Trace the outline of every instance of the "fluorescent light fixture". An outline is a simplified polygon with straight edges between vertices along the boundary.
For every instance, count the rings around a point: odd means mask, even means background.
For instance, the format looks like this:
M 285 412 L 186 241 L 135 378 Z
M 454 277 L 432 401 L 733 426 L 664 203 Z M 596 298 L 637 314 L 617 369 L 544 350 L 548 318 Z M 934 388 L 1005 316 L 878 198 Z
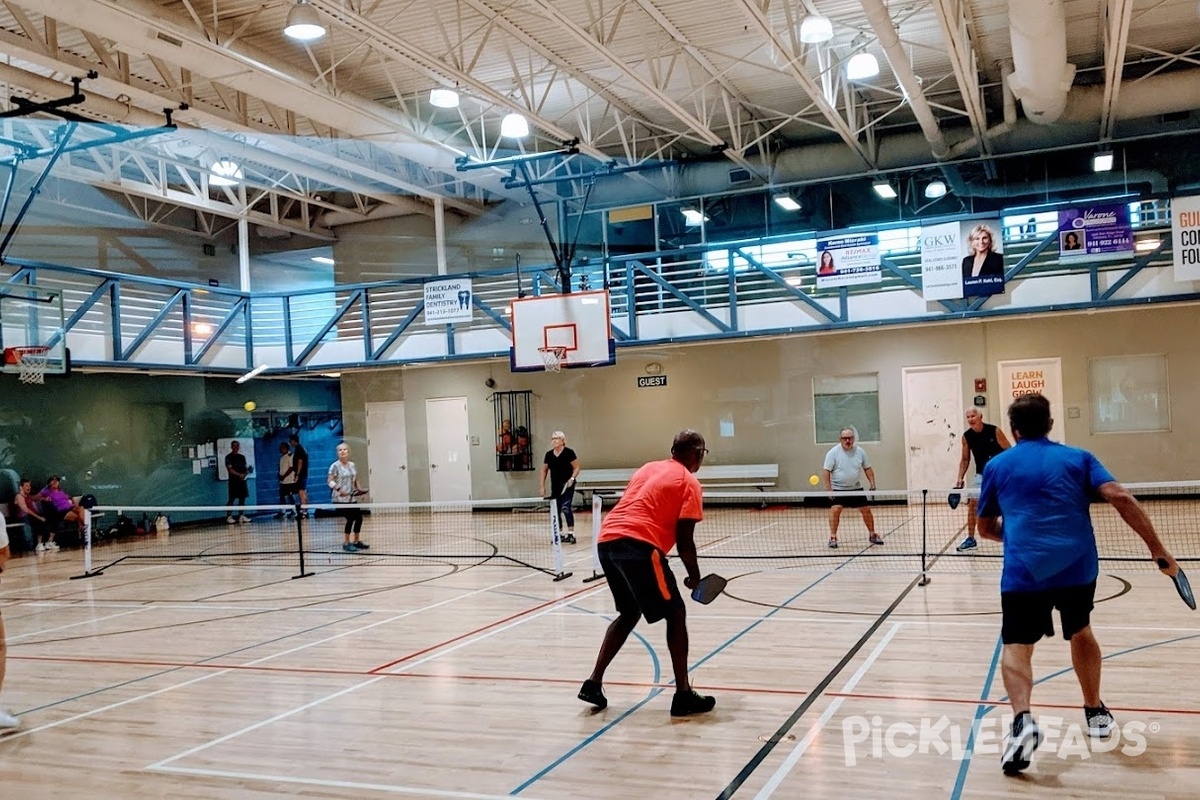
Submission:
M 244 176 L 241 166 L 235 162 L 226 158 L 223 158 L 214 162 L 210 168 L 209 181 L 210 185 L 222 187 L 236 186 L 241 182 Z
M 785 283 L 791 286 L 796 287 L 802 285 L 803 280 L 801 276 L 796 275 L 785 278 Z
M 311 258 L 311 261 L 322 264 L 329 265 L 333 265 L 336 263 L 334 259 L 329 257 L 323 256 L 316 256 Z
M 237 384 L 242 384 L 256 377 L 266 371 L 270 367 L 266 364 L 261 364 L 240 377 L 236 381 Z
M 947 187 L 943 180 L 935 179 L 925 186 L 924 195 L 927 199 L 938 199 L 947 195 Z
M 685 219 L 685 226 L 692 227 L 698 226 L 708 219 L 699 210 L 692 208 L 685 208 L 680 211 Z
M 336 378 L 340 378 L 342 373 L 338 372 L 331 372 L 329 373 L 323 373 L 322 376 L 324 377 L 336 379 Z
M 861 52 L 852 56 L 846 64 L 845 75 L 847 80 L 853 81 L 869 79 L 878 75 L 880 70 L 877 58 L 869 53 Z
M 439 88 L 430 90 L 429 97 L 430 104 L 436 107 L 446 109 L 457 108 L 459 105 L 459 96 L 457 92 L 451 89 Z
M 799 34 L 801 42 L 809 44 L 823 43 L 833 38 L 832 24 L 830 19 L 822 15 L 808 14 L 801 22 Z
M 205 322 L 194 322 L 191 327 L 193 334 L 201 336 L 207 336 L 211 334 L 213 330 L 212 326 Z
M 1093 158 L 1093 171 L 1098 173 L 1111 171 L 1114 163 L 1114 155 L 1112 151 L 1100 151 Z
M 792 212 L 800 210 L 803 205 L 789 194 L 778 194 L 773 197 L 773 201 L 784 210 Z
M 518 113 L 509 113 L 503 119 L 501 124 L 500 135 L 507 138 L 524 138 L 528 136 L 530 131 L 528 122 L 524 116 Z
M 1161 244 L 1161 240 L 1157 239 L 1144 239 L 1136 242 L 1135 249 L 1138 252 L 1149 252 L 1157 249 Z
M 873 183 L 873 188 L 879 197 L 885 199 L 894 199 L 898 196 L 896 191 L 892 185 L 887 180 L 878 180 Z
M 286 24 L 283 31 L 286 36 L 295 40 L 305 42 L 322 38 L 326 33 L 326 28 L 322 23 L 318 11 L 306 0 L 298 0 L 288 13 Z

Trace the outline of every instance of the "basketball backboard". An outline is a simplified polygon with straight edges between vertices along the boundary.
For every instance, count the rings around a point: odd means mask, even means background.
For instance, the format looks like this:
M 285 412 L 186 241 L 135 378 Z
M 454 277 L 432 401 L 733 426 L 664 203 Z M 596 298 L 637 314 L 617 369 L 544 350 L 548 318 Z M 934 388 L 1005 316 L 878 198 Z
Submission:
M 0 284 L 0 348 L 49 347 L 44 354 L 46 373 L 61 374 L 67 370 L 67 360 L 64 331 L 65 325 L 62 296 L 58 290 L 22 284 Z M 20 362 L 7 363 L 9 359 L 0 359 L 0 369 L 8 373 L 22 373 Z
M 562 356 L 562 368 L 605 366 L 615 363 L 615 345 L 611 336 L 609 296 L 607 291 L 589 291 L 521 298 L 512 302 L 512 335 L 511 368 L 513 372 L 546 370 L 543 352 L 548 348 L 557 350 Z

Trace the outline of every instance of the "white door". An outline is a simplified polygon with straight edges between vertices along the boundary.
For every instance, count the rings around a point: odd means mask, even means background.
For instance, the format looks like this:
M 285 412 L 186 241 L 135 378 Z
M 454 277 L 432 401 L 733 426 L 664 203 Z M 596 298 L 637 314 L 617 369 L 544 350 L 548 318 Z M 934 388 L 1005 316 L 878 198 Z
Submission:
M 960 364 L 903 368 L 903 400 L 904 406 L 907 486 L 910 491 L 924 489 L 948 489 L 953 487 L 961 454 L 961 435 L 965 427 Z
M 426 399 L 427 434 L 430 481 L 430 502 L 457 502 L 472 500 L 472 486 L 470 470 L 470 450 L 467 402 L 465 397 Z
M 410 500 L 407 467 L 407 448 L 404 405 L 403 401 L 367 403 L 366 407 L 366 427 L 369 469 L 369 484 L 372 502 L 385 503 L 406 503 Z

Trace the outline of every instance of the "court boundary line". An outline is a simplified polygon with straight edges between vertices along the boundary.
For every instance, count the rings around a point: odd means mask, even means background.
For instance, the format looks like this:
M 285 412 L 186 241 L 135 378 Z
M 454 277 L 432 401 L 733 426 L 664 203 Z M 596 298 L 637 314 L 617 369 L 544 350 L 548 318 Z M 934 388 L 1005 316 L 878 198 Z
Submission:
M 163 767 L 173 762 L 226 742 L 301 712 L 375 684 L 385 679 L 389 674 L 375 674 L 371 678 L 291 709 L 174 755 L 143 768 L 147 770 Z M 495 628 L 494 624 L 478 629 L 476 638 L 458 642 L 453 648 L 441 649 L 413 662 L 410 666 L 416 666 L 434 660 L 522 624 L 541 617 L 547 612 L 539 606 L 532 609 L 524 616 L 501 628 Z M 579 592 L 575 592 L 553 602 L 559 603 L 567 602 Z M 602 587 L 584 587 L 580 592 L 597 591 Z M 408 669 L 410 665 L 401 665 L 399 669 Z
M 375 677 L 365 671 L 332 668 L 256 666 L 201 662 L 176 662 L 149 660 L 130 660 L 59 656 L 10 656 L 10 659 L 51 663 L 167 667 L 172 670 L 193 669 L 263 672 L 267 673 L 361 677 Z M 576 685 L 578 679 L 550 676 L 524 676 L 463 673 L 459 674 L 407 672 L 381 673 L 379 677 L 408 678 L 493 683 L 518 683 L 560 685 Z M 826 692 L 827 696 L 845 698 L 851 700 L 958 705 L 979 705 L 979 698 L 839 691 Z M 722 684 L 705 684 L 706 690 L 736 694 L 804 697 L 808 690 Z M 1200 708 L 1177 708 L 1121 705 L 1110 705 L 1114 712 L 1179 715 L 1200 715 Z M 651 690 L 672 688 L 674 683 L 665 683 L 660 680 L 642 681 L 617 680 L 606 681 L 604 685 Z M 1078 703 L 1039 703 L 1039 708 L 1077 710 Z M 648 641 L 642 636 L 639 640 L 649 647 Z
M 727 800 L 733 796 L 750 776 L 790 731 L 847 665 L 874 635 L 892 613 L 907 597 L 918 584 L 922 576 L 917 575 L 909 583 L 851 647 L 777 730 L 750 759 L 718 795 L 716 800 Z
M 475 793 L 458 790 L 434 789 L 396 785 L 288 776 L 184 767 L 151 766 L 146 771 L 246 780 L 266 781 L 340 789 L 354 789 L 378 791 L 388 793 L 414 795 L 426 797 L 451 798 L 455 800 L 509 800 L 507 795 Z
M 818 719 L 810 728 L 807 734 L 801 739 L 755 796 L 755 800 L 764 800 L 772 796 L 823 730 L 845 701 L 845 694 L 853 690 L 874 664 L 901 628 L 900 624 L 894 623 L 851 677 L 846 681 L 839 696 L 835 696 Z
M 247 663 L 252 666 L 358 633 L 452 603 L 465 598 L 528 579 L 542 573 L 530 573 L 516 578 L 472 591 L 459 594 L 436 603 L 347 631 L 257 659 Z M 84 712 L 33 728 L 19 730 L 0 737 L 0 743 L 5 742 L 96 715 L 112 709 L 153 697 L 163 693 L 227 674 L 230 670 L 221 670 L 131 698 Z M 312 630 L 340 623 L 336 621 L 316 626 Z M 244 649 L 252 649 L 277 640 L 256 644 Z M 41 706 L 37 711 L 50 706 Z M 357 613 L 352 619 L 362 615 Z M 167 673 L 159 673 L 149 678 Z

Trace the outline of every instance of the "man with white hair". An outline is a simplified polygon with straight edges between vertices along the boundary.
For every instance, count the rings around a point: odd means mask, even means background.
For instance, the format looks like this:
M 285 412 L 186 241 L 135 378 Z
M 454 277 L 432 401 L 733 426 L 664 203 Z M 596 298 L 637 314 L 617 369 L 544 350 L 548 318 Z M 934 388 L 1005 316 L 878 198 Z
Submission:
M 866 477 L 871 491 L 876 491 L 875 476 L 865 450 L 857 445 L 857 430 L 852 427 L 846 427 L 839 432 L 839 444 L 830 449 L 826 455 L 823 467 L 824 484 L 827 491 L 834 495 L 829 523 L 830 531 L 829 548 L 838 548 L 838 531 L 841 513 L 845 507 L 858 508 L 865 524 L 871 545 L 882 545 L 885 541 L 875 533 L 874 519 L 861 483 L 860 473 Z M 837 493 L 847 493 L 839 497 Z
M 563 431 L 554 431 L 551 436 L 552 447 L 545 455 L 540 474 L 540 483 L 539 496 L 545 496 L 547 475 L 549 476 L 551 488 L 550 498 L 559 512 L 560 520 L 565 519 L 566 531 L 562 538 L 564 543 L 573 544 L 577 541 L 574 534 L 573 496 L 575 484 L 580 468 L 576 453 L 566 445 L 566 438 Z

